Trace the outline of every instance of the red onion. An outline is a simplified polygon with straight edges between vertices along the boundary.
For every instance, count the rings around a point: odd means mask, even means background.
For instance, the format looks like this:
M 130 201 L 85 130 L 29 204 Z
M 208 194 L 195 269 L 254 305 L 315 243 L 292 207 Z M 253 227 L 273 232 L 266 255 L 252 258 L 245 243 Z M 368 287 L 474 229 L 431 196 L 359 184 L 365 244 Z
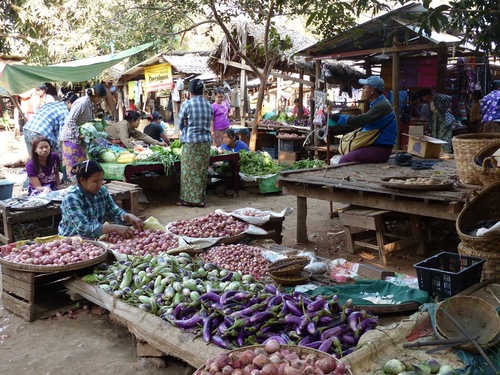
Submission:
M 181 220 L 170 223 L 168 229 L 174 234 L 197 238 L 231 237 L 238 235 L 244 232 L 249 228 L 248 224 L 241 222 L 230 216 L 223 214 L 214 212 L 206 216 L 196 218 L 189 220 Z
M 150 230 L 139 231 L 135 230 L 132 238 L 125 238 L 115 232 L 109 234 L 105 240 L 106 242 L 111 243 L 110 249 L 128 255 L 140 255 L 142 256 L 148 254 L 157 255 L 162 252 L 178 247 L 179 243 L 178 238 L 170 233 L 166 233 L 159 230 L 154 231 Z

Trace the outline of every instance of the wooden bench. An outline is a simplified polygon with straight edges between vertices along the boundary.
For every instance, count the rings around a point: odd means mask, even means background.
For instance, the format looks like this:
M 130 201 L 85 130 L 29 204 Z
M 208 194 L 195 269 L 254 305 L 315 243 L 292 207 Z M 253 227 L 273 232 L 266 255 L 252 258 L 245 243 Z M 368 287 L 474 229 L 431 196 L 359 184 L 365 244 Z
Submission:
M 382 264 L 387 265 L 386 255 L 392 252 L 397 251 L 410 246 L 416 246 L 416 250 L 417 254 L 423 255 L 423 233 L 417 215 L 409 215 L 412 236 L 402 238 L 388 232 L 385 219 L 389 215 L 394 213 L 390 211 L 358 207 L 351 207 L 343 211 L 339 211 L 339 221 L 344 227 L 347 249 L 350 253 L 354 253 L 356 246 L 364 247 L 377 250 Z M 354 234 L 351 228 L 358 228 L 365 230 Z M 376 240 L 376 245 L 365 241 L 369 239 L 373 239 L 374 236 Z
M 39 219 L 51 218 L 55 233 L 57 233 L 57 226 L 60 219 L 61 209 L 60 211 L 61 202 L 51 202 L 49 205 L 36 209 L 21 211 L 13 211 L 0 200 L 0 241 L 4 244 L 15 242 L 13 231 L 13 227 L 20 223 L 29 223 Z M 115 181 L 105 184 L 113 199 L 124 209 L 133 214 L 139 217 L 139 195 L 143 190 L 137 185 L 130 183 Z

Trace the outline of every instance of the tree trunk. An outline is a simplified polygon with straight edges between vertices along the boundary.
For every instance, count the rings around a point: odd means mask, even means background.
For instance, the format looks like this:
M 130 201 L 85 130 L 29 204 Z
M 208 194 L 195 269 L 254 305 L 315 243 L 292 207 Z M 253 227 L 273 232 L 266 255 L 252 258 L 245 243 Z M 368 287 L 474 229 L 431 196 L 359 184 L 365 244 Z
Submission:
M 252 125 L 252 129 L 249 148 L 254 152 L 256 147 L 257 142 L 258 128 L 262 115 L 262 106 L 266 87 L 267 81 L 267 76 L 260 76 L 260 82 L 257 100 L 255 116 L 254 121 Z

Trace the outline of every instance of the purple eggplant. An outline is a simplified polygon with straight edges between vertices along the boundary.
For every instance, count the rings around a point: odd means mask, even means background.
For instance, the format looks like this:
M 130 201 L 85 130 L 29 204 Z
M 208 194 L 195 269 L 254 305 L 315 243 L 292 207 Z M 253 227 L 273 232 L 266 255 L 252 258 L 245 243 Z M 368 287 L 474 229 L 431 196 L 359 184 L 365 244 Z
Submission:
M 307 332 L 312 335 L 316 332 L 316 325 L 314 321 L 312 320 L 308 322 L 306 328 Z
M 211 327 L 214 316 L 212 315 L 205 319 L 203 326 L 203 331 L 202 336 L 205 341 L 207 343 L 211 341 Z
M 340 341 L 350 346 L 355 346 L 357 343 L 357 341 L 354 335 L 354 333 L 350 332 L 349 332 L 345 334 L 340 338 Z
M 373 317 L 367 317 L 363 319 L 358 326 L 358 329 L 361 334 L 376 327 L 379 323 L 379 321 L 377 318 Z
M 224 320 L 217 328 L 217 332 L 222 335 L 227 331 L 228 327 L 228 326 L 225 322 Z
M 212 343 L 216 344 L 215 345 L 220 347 L 224 349 L 232 349 L 232 345 L 225 341 L 222 337 L 215 335 L 213 335 L 212 338 Z
M 322 326 L 333 322 L 333 320 L 332 316 L 328 315 L 324 315 L 324 316 L 319 317 L 318 321 L 318 325 Z
M 266 284 L 266 285 L 263 290 L 265 292 L 267 292 L 272 294 L 276 294 L 278 293 L 278 289 L 274 286 L 270 284 Z
M 304 315 L 303 311 L 300 310 L 299 307 L 292 302 L 288 300 L 283 303 L 286 305 L 289 312 L 297 316 L 301 317 Z
M 174 320 L 172 323 L 177 327 L 185 329 L 189 329 L 193 328 L 199 323 L 203 321 L 202 317 L 198 315 L 194 315 L 194 316 L 188 319 L 180 320 Z
M 319 310 L 322 309 L 326 302 L 326 301 L 323 297 L 319 296 L 317 296 L 314 301 L 308 304 L 307 307 L 307 311 L 314 312 Z
M 333 338 L 331 337 L 326 340 L 322 342 L 323 343 L 319 346 L 318 350 L 325 352 L 327 352 L 329 351 L 331 347 L 333 342 Z
M 223 322 L 224 323 L 225 323 L 227 327 L 231 327 L 234 323 L 235 322 L 234 318 L 233 318 L 229 316 L 225 316 Z
M 233 275 L 233 273 L 232 272 L 228 272 L 226 276 L 225 276 L 220 280 L 223 282 L 230 281 Z
M 219 303 L 223 305 L 227 305 L 226 304 L 230 298 L 231 297 L 238 293 L 238 291 L 234 290 L 231 290 L 224 292 L 220 297 Z
M 282 337 L 278 335 L 274 335 L 266 339 L 263 343 L 265 345 L 268 341 L 273 339 L 280 343 L 280 344 L 285 345 L 289 343 Z
M 238 347 L 240 347 L 244 346 L 245 332 L 246 331 L 242 329 L 239 333 L 236 339 L 236 343 Z
M 314 341 L 303 345 L 299 344 L 299 345 L 314 349 L 319 349 L 320 347 L 324 342 L 325 341 Z
M 315 335 L 308 335 L 301 339 L 298 343 L 299 346 L 304 346 L 315 341 Z M 325 340 L 321 340 L 320 342 L 324 341 Z
M 273 315 L 271 312 L 267 311 L 262 311 L 264 312 L 260 312 L 250 317 L 250 322 L 253 323 L 260 322 L 264 322 L 269 319 L 273 317 Z
M 298 316 L 290 314 L 285 316 L 285 323 L 287 323 L 297 325 L 302 321 L 302 318 Z
M 324 331 L 321 335 L 321 340 L 325 340 L 331 337 L 342 335 L 345 333 L 349 330 L 348 326 L 344 324 L 342 324 L 335 327 L 333 327 Z
M 271 297 L 268 302 L 268 306 L 271 307 L 277 306 L 281 304 L 283 300 L 282 296 L 278 295 Z
M 354 311 L 347 316 L 347 323 L 351 329 L 353 331 L 357 331 L 358 327 L 358 326 L 365 316 L 365 313 L 363 312 L 358 311 Z
M 204 301 L 219 302 L 220 300 L 220 296 L 217 294 L 213 292 L 209 292 L 205 293 L 199 297 L 199 300 Z

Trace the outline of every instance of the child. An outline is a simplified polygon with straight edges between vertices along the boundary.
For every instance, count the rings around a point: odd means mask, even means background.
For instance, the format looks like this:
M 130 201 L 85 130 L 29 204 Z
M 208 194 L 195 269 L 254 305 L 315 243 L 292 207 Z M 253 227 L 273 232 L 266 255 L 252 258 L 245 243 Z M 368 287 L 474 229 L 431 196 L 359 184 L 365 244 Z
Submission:
M 237 135 L 235 133 L 233 129 L 227 129 L 224 133 L 223 138 L 223 142 L 220 147 L 221 151 L 239 152 L 242 150 L 250 151 L 249 148 L 245 142 L 241 141 Z
M 31 158 L 26 164 L 26 169 L 29 180 L 28 191 L 28 196 L 34 196 L 38 195 L 42 196 L 47 194 L 54 190 L 59 190 L 61 186 L 59 171 L 61 163 L 59 155 L 52 151 L 49 139 L 41 136 L 34 138 L 31 149 Z
M 134 215 L 118 207 L 103 184 L 104 173 L 102 167 L 94 160 L 86 160 L 75 166 L 72 171 L 75 176 L 77 181 L 77 185 L 70 188 L 61 205 L 62 219 L 59 225 L 59 235 L 67 236 L 78 235 L 84 237 L 97 238 L 103 234 L 115 232 L 126 238 L 132 237 L 134 230 L 130 227 L 123 224 L 128 224 L 141 231 L 145 228 L 142 220 Z M 108 220 L 115 222 L 116 224 L 105 222 Z

